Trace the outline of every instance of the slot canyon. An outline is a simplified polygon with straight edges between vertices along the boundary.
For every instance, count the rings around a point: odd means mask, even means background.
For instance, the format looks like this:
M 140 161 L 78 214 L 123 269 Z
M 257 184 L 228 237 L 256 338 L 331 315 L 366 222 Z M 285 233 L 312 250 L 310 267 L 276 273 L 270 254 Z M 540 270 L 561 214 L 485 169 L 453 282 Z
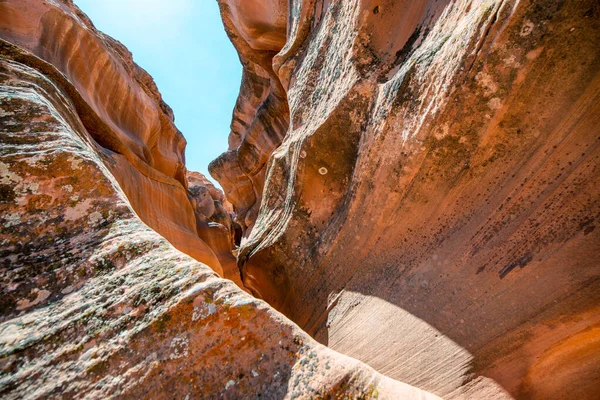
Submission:
M 120 41 L 101 32 L 72 0 L 0 0 L 0 398 L 5 399 L 473 399 L 600 399 L 600 187 L 600 1 L 591 0 L 217 0 L 225 32 L 239 55 L 243 75 L 232 116 L 227 148 L 214 160 L 206 160 L 211 178 L 185 167 L 186 134 L 202 137 L 203 130 L 181 133 L 155 82 Z

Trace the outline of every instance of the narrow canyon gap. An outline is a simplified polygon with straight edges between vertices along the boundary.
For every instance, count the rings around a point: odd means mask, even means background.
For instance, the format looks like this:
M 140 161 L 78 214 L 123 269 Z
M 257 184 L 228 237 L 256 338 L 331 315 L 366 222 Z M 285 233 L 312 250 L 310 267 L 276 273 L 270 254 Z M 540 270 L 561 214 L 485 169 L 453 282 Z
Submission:
M 597 227 L 600 214 L 600 3 L 594 0 L 420 0 L 218 0 L 223 24 L 244 65 L 240 93 L 233 112 L 228 148 L 208 168 L 225 193 L 185 166 L 185 140 L 153 80 L 120 42 L 100 32 L 71 0 L 0 0 L 0 259 L 2 295 L 0 302 L 0 397 L 5 398 L 378 398 L 401 399 L 594 399 L 600 396 L 600 244 Z

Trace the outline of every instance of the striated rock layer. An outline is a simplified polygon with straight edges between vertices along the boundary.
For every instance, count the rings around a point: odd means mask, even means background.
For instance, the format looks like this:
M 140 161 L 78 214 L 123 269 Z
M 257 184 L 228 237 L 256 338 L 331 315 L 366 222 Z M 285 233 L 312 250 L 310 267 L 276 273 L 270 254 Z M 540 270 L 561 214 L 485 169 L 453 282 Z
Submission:
M 52 79 L 72 100 L 77 116 L 102 153 L 104 161 L 136 212 L 144 222 L 163 236 L 179 249 L 223 274 L 223 264 L 231 265 L 230 250 L 223 259 L 221 248 L 227 247 L 231 250 L 232 244 L 221 231 L 228 228 L 220 226 L 203 227 L 199 236 L 196 215 L 202 212 L 194 208 L 188 192 L 184 154 L 185 140 L 174 124 L 173 112 L 163 101 L 154 82 L 147 72 L 133 62 L 131 54 L 122 44 L 96 30 L 90 20 L 70 1 L 9 0 L 0 3 L 0 37 L 30 52 L 19 57 L 19 61 L 34 66 Z M 238 279 L 239 272 L 226 277 Z M 205 241 L 208 236 L 212 243 Z
M 0 398 L 5 399 L 85 398 L 90 399 L 123 398 L 373 398 L 438 399 L 434 395 L 383 376 L 361 362 L 323 347 L 263 301 L 257 300 L 215 273 L 226 253 L 218 243 L 234 241 L 236 228 L 229 218 L 227 202 L 217 190 L 199 174 L 189 173 L 186 179 L 182 156 L 183 142 L 149 78 L 132 65 L 114 61 L 118 53 L 131 62 L 124 50 L 96 31 L 70 3 L 5 1 L 0 2 L 0 34 L 22 47 L 0 40 Z M 174 247 L 181 247 L 198 259 L 191 258 Z
M 596 228 L 600 222 L 600 4 L 594 0 L 514 0 L 452 1 L 333 0 L 251 1 L 219 0 L 225 27 L 245 66 L 239 99 L 234 111 L 228 150 L 209 167 L 233 205 L 244 232 L 238 258 L 244 284 L 329 347 L 359 359 L 387 375 L 446 397 L 488 398 L 513 396 L 528 399 L 599 398 L 600 390 L 600 230 Z
M 78 117 L 72 99 L 39 71 L 14 60 L 3 45 L 0 64 L 0 144 L 0 176 L 2 184 L 0 239 L 3 245 L 0 254 L 2 289 L 0 324 L 0 395 L 3 399 L 92 398 L 170 399 L 174 396 L 196 398 L 307 398 L 317 396 L 383 397 L 417 399 L 437 397 L 382 376 L 357 360 L 335 353 L 316 342 L 264 302 L 251 297 L 229 281 L 221 279 L 207 266 L 181 253 L 139 219 L 103 161 L 103 157 Z

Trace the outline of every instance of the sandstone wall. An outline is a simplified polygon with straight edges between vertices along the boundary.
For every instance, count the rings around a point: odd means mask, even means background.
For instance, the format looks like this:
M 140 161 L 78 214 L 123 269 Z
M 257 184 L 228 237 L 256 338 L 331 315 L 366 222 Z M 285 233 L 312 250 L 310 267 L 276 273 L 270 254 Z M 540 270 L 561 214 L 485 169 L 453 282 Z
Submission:
M 83 87 L 76 92 L 67 80 L 77 77 L 63 73 L 26 50 L 0 39 L 0 398 L 5 399 L 54 399 L 77 398 L 96 399 L 249 398 L 307 398 L 322 397 L 434 399 L 438 397 L 383 376 L 362 363 L 320 345 L 263 301 L 251 297 L 230 281 L 221 278 L 208 266 L 181 252 L 142 221 L 143 217 L 172 218 L 173 231 L 156 229 L 176 243 L 181 232 L 195 232 L 195 222 L 224 221 L 224 199 L 198 175 L 190 176 L 192 202 L 187 199 L 179 151 L 173 147 L 181 138 L 173 129 L 173 137 L 136 137 L 137 129 L 131 132 L 118 131 L 130 117 L 133 124 L 151 124 L 153 114 L 160 120 L 155 101 L 131 79 L 113 95 L 138 94 L 148 107 L 129 110 L 148 113 L 140 121 L 117 108 L 100 118 L 85 107 L 102 101 L 104 86 L 93 92 Z M 27 26 L 18 18 L 36 16 L 37 8 L 20 8 L 21 2 L 0 2 L 0 16 L 3 38 L 12 28 Z M 173 214 L 159 214 L 179 199 L 192 212 L 192 230 Z M 110 74 L 113 66 L 102 48 L 90 56 L 88 65 Z M 86 53 L 85 40 L 97 40 L 80 25 L 81 42 L 63 42 L 65 51 Z M 41 16 L 62 24 L 66 16 L 51 8 Z M 60 4 L 39 1 L 33 5 L 63 8 Z M 78 64 L 55 62 L 67 72 Z M 120 123 L 109 129 L 102 125 L 113 118 Z M 150 147 L 145 140 L 158 140 L 159 148 Z M 221 204 L 210 207 L 207 195 Z M 138 198 L 131 195 L 134 188 L 142 192 Z M 14 12 L 7 26 L 6 11 Z M 177 188 L 154 199 L 169 187 Z M 90 78 L 90 86 L 102 83 Z M 142 153 L 135 154 L 135 142 Z M 150 211 L 150 199 L 156 208 Z
M 245 67 L 240 94 L 233 116 L 229 150 L 211 164 L 211 174 L 222 184 L 244 230 L 238 261 L 245 285 L 301 326 L 322 343 L 357 358 L 388 375 L 447 397 L 594 398 L 600 397 L 600 258 L 599 222 L 600 212 L 600 6 L 596 0 L 523 0 L 445 1 L 337 0 L 249 1 L 219 0 L 224 23 Z
M 0 37 L 30 52 L 36 57 L 24 56 L 23 62 L 36 65 L 47 74 L 52 75 L 57 85 L 68 92 L 74 103 L 77 114 L 89 134 L 97 144 L 107 166 L 127 196 L 134 209 L 143 221 L 166 238 L 179 249 L 223 274 L 221 262 L 231 265 L 231 255 L 219 257 L 207 243 L 199 238 L 194 208 L 188 197 L 184 150 L 187 142 L 174 124 L 173 112 L 164 102 L 154 82 L 147 72 L 133 62 L 131 53 L 119 42 L 96 30 L 91 21 L 70 1 L 11 0 L 0 3 Z M 208 235 L 221 247 L 232 246 L 219 231 L 222 227 L 211 227 Z M 237 270 L 230 278 L 238 279 Z

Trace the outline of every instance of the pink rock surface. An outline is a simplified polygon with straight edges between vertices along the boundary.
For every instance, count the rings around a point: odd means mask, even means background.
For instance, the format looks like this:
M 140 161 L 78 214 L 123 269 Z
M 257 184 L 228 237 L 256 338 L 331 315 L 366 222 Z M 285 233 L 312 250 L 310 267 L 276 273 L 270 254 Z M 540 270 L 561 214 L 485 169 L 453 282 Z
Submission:
M 219 0 L 224 26 L 239 54 L 244 70 L 227 151 L 209 166 L 223 188 L 225 197 L 202 175 L 185 171 L 184 140 L 150 76 L 132 61 L 131 55 L 119 42 L 100 33 L 70 0 L 5 0 L 0 2 L 0 390 L 1 398 L 304 398 L 597 399 L 600 395 L 600 241 L 597 227 L 600 214 L 600 6 L 596 0 L 319 1 L 315 0 Z

